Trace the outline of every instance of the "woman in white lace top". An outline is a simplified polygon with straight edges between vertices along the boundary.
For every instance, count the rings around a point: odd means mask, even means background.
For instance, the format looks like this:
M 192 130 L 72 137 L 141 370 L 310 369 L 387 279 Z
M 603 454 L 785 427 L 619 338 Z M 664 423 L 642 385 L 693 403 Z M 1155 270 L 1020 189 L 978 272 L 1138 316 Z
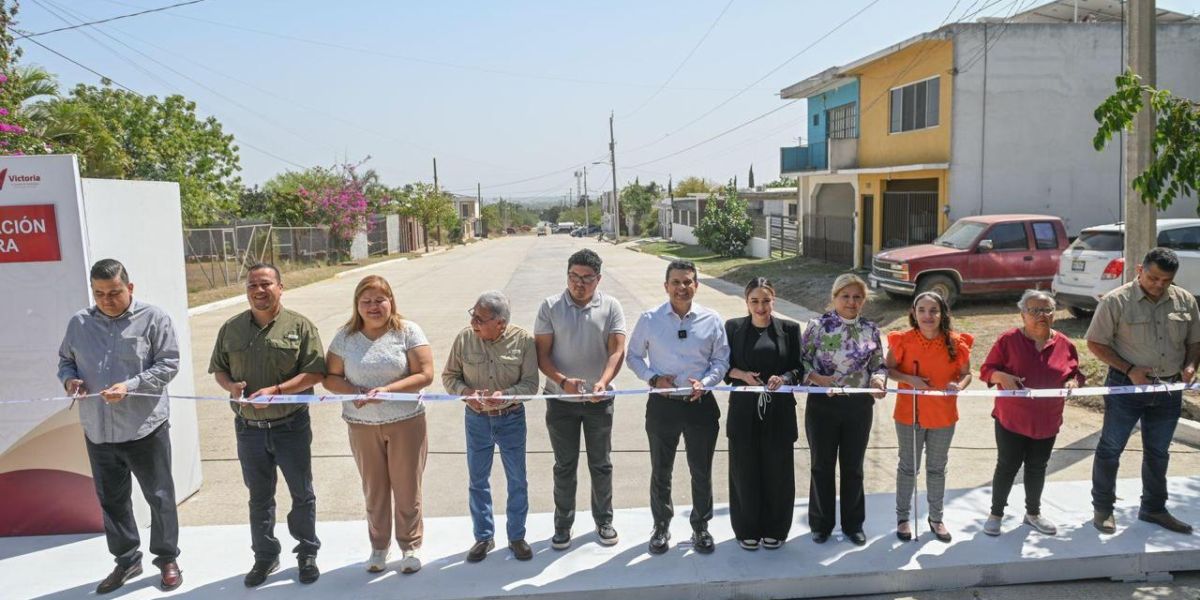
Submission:
M 384 278 L 372 275 L 364 278 L 355 289 L 353 317 L 336 334 L 327 353 L 327 372 L 323 387 L 336 394 L 362 394 L 361 399 L 343 403 L 343 418 L 348 423 L 350 444 L 363 484 L 372 552 L 367 563 L 368 572 L 381 572 L 386 568 L 391 542 L 393 519 L 395 523 L 395 536 L 403 555 L 399 566 L 402 573 L 414 573 L 422 567 L 417 553 L 422 541 L 421 479 L 426 460 L 427 440 L 424 407 L 419 401 L 383 401 L 373 397 L 379 393 L 418 392 L 432 381 L 433 368 L 432 353 L 423 331 L 413 322 L 403 319 L 396 310 L 392 289 Z

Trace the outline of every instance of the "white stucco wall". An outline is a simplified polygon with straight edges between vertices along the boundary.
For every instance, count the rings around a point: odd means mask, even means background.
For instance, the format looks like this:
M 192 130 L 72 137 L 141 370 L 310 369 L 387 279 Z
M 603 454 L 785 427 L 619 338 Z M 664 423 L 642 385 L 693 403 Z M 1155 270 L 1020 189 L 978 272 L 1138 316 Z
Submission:
M 1123 70 L 1120 24 L 1027 24 L 987 25 L 987 38 L 991 46 L 986 58 L 971 63 L 984 44 L 984 24 L 956 25 L 951 157 L 949 188 L 950 220 L 977 214 L 1029 212 L 1062 216 L 1072 236 L 1086 226 L 1115 222 L 1121 218 L 1120 140 L 1116 137 L 1102 153 L 1091 146 L 1097 127 L 1092 111 L 1114 90 L 1114 78 Z M 1158 86 L 1192 99 L 1200 97 L 1200 25 L 1159 25 L 1157 32 Z M 1161 216 L 1196 217 L 1196 200 L 1179 199 Z
M 677 223 L 672 225 L 672 240 L 678 243 L 693 245 L 699 245 L 699 239 L 695 236 L 693 227 Z
M 759 258 L 766 258 L 770 256 L 770 246 L 768 240 L 756 237 L 752 237 L 746 246 L 745 253 L 748 256 Z

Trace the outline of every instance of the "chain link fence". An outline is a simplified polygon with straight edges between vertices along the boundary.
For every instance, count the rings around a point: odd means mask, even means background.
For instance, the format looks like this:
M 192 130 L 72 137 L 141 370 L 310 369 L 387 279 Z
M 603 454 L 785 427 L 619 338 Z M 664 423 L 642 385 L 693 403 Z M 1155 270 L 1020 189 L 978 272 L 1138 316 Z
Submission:
M 260 262 L 273 263 L 285 271 L 297 267 L 329 264 L 338 260 L 339 252 L 326 227 L 278 227 L 266 222 L 239 223 L 234 224 L 183 230 L 186 269 L 189 292 L 230 286 L 245 281 L 248 267 Z

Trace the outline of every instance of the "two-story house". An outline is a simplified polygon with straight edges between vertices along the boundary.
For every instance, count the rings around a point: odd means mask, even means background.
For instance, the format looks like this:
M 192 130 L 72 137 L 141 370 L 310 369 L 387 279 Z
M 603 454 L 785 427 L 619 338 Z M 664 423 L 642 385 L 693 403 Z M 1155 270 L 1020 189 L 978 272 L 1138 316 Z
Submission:
M 804 254 L 853 267 L 869 266 L 871 256 L 881 249 L 931 241 L 953 221 L 968 214 L 1039 213 L 1061 215 L 1071 235 L 1088 226 L 1121 220 L 1123 190 L 1119 142 L 1098 153 L 1091 144 L 1096 127 L 1092 112 L 1114 89 L 1113 79 L 1124 69 L 1126 55 L 1119 4 L 1080 4 L 1058 0 L 1005 19 L 951 24 L 913 37 L 842 66 L 831 68 L 781 90 L 784 99 L 805 99 L 808 105 L 807 144 L 781 149 L 781 175 L 799 178 Z M 1159 85 L 1185 97 L 1200 96 L 1200 20 L 1161 9 L 1157 23 Z M 1195 216 L 1196 200 L 1179 199 L 1163 216 Z
M 477 198 L 473 196 L 468 196 L 455 194 L 453 197 L 454 208 L 456 216 L 461 224 L 463 241 L 482 236 L 482 222 L 480 218 L 480 206 Z

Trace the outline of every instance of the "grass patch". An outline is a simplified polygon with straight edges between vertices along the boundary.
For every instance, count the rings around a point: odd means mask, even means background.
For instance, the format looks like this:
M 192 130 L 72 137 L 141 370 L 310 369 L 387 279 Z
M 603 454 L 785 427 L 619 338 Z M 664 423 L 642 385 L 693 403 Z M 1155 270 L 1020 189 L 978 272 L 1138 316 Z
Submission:
M 419 258 L 422 254 L 414 253 L 403 253 L 391 255 L 372 257 L 349 264 L 328 265 L 309 263 L 283 263 L 278 265 L 288 290 L 330 278 L 339 273 L 360 267 L 399 258 Z M 238 282 L 228 285 L 211 288 L 201 285 L 198 290 L 189 285 L 188 306 L 193 307 L 244 294 L 245 290 L 244 283 Z

